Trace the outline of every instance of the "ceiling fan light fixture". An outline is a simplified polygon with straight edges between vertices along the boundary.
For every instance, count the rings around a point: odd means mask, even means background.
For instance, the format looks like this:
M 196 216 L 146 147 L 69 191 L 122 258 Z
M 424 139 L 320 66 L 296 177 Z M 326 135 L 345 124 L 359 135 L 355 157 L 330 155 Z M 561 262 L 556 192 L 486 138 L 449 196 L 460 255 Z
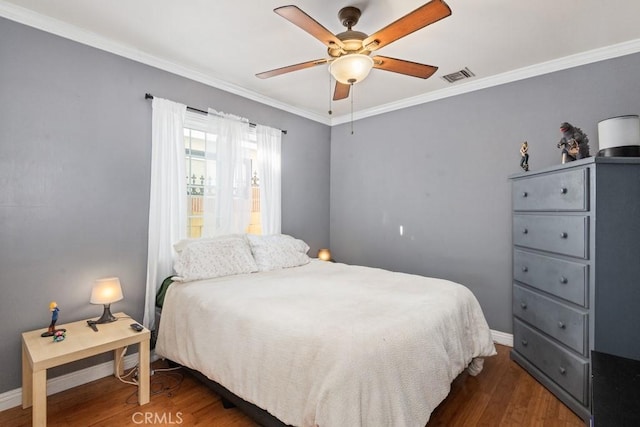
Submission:
M 339 82 L 345 84 L 355 84 L 365 79 L 373 67 L 374 61 L 369 56 L 362 54 L 347 54 L 336 59 L 329 65 L 329 70 L 332 76 Z

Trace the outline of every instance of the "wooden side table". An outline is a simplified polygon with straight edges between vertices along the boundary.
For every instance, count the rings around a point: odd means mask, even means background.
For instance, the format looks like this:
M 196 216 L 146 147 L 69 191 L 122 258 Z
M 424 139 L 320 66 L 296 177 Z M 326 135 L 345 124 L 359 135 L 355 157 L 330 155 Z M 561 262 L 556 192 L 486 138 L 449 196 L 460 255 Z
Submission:
M 129 326 L 136 321 L 124 313 L 116 313 L 117 321 L 98 325 L 98 333 L 90 328 L 84 320 L 56 327 L 66 329 L 66 339 L 55 343 L 51 337 L 44 338 L 39 335 L 47 328 L 22 333 L 22 408 L 33 406 L 32 426 L 46 426 L 47 417 L 46 412 L 46 369 L 109 351 L 114 351 L 114 374 L 123 374 L 124 368 L 123 363 L 117 364 L 127 345 L 139 344 L 138 403 L 143 405 L 149 402 L 150 332 L 146 327 L 140 332 L 135 331 Z

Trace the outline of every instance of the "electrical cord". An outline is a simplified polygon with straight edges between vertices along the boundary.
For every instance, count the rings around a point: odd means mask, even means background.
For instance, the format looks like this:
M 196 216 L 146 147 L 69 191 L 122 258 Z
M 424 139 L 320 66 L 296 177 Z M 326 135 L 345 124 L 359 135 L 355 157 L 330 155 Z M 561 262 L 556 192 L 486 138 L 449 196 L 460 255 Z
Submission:
M 185 375 L 173 371 L 181 370 L 181 366 L 171 368 L 163 368 L 151 369 L 150 373 L 152 377 L 150 381 L 150 395 L 154 395 L 165 394 L 170 397 L 179 390 Z M 119 375 L 119 368 L 129 347 L 127 345 L 115 363 L 116 376 L 122 383 L 138 386 L 137 375 L 140 367 L 137 365 L 132 368 L 128 372 L 123 375 Z M 125 402 L 128 404 L 137 403 L 137 390 L 128 396 Z M 133 377 L 129 381 L 127 377 Z
M 176 366 L 178 367 L 170 368 L 163 368 L 153 369 L 152 371 L 152 375 L 156 372 L 167 372 L 174 371 L 178 370 L 182 368 L 181 366 Z
M 119 372 L 120 372 L 120 366 L 123 362 L 124 357 L 129 347 L 125 347 L 120 356 L 116 361 L 115 364 L 116 377 L 122 382 L 126 384 L 134 385 L 138 386 L 138 383 L 134 375 L 133 380 L 127 380 L 126 378 L 132 375 L 134 372 L 137 373 L 138 369 L 137 365 L 132 368 L 129 372 L 121 376 Z
M 150 396 L 165 395 L 170 398 L 178 392 L 184 379 L 183 373 L 177 372 L 165 372 L 165 370 L 160 370 L 156 369 L 151 372 L 159 372 L 159 373 L 152 375 L 150 382 Z M 138 404 L 137 395 L 138 391 L 133 391 L 127 398 L 125 402 L 127 404 Z M 170 370 L 181 369 L 179 368 L 170 368 Z

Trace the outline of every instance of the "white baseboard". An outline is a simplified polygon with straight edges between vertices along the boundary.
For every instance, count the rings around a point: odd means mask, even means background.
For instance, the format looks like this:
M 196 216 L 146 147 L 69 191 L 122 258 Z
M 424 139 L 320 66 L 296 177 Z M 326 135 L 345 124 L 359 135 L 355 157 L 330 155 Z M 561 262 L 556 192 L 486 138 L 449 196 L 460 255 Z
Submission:
M 506 346 L 513 347 L 513 336 L 514 335 L 503 332 L 492 330 L 491 331 L 492 337 L 494 342 L 498 344 Z
M 92 381 L 112 375 L 114 371 L 113 361 L 109 361 L 53 378 L 47 381 L 47 395 L 51 395 Z M 0 394 L 0 412 L 14 407 L 22 405 L 22 389 L 19 388 Z M 124 361 L 124 365 L 125 369 L 129 369 L 135 366 L 138 362 L 138 353 L 125 356 Z M 150 361 L 158 360 L 154 352 L 152 350 Z

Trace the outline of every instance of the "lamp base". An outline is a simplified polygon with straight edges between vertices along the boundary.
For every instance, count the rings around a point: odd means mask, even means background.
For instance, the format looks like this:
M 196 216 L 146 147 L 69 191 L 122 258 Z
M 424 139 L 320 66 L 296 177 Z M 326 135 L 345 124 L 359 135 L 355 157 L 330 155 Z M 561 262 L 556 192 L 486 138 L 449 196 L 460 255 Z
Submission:
M 640 157 L 640 145 L 629 145 L 627 146 L 610 147 L 602 149 L 598 152 L 598 157 Z
M 108 323 L 116 321 L 117 319 L 110 311 L 110 304 L 104 304 L 104 310 L 102 316 L 97 320 L 93 323 L 99 324 Z

